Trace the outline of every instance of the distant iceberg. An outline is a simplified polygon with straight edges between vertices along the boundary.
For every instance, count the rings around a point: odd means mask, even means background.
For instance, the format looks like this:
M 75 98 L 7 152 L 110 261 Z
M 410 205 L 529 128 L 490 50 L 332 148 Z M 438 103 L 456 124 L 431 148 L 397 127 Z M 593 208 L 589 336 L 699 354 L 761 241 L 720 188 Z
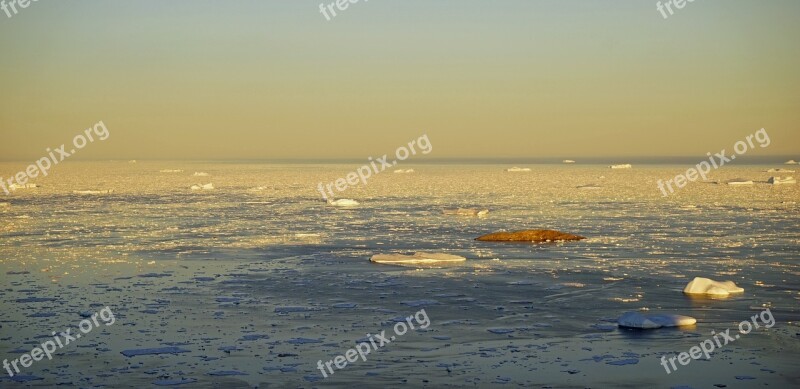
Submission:
M 794 160 L 790 160 L 784 163 L 787 165 L 796 165 L 799 163 Z
M 209 173 L 203 172 L 194 172 L 193 176 L 195 176 L 202 177 L 209 176 Z
M 529 168 L 523 168 L 517 167 L 514 167 L 506 169 L 506 172 L 529 172 L 532 170 Z
M 795 170 L 786 169 L 780 168 L 771 168 L 773 169 L 769 169 L 765 172 L 774 173 L 795 173 Z
M 414 173 L 414 169 L 398 169 L 393 171 L 394 173 L 398 173 L 403 174 L 403 173 L 407 174 L 410 173 Z
M 176 169 L 163 169 L 158 172 L 165 173 L 182 173 L 183 171 L 184 170 Z
M 576 161 L 567 159 L 566 159 L 562 161 L 562 163 L 567 164 L 572 164 L 576 163 Z
M 338 207 L 347 207 L 356 206 L 360 203 L 356 201 L 351 199 L 340 199 L 338 200 L 332 200 L 334 201 L 329 200 L 328 199 L 327 204 Z
M 207 184 L 195 184 L 190 187 L 191 190 L 213 190 L 214 188 L 213 183 L 209 183 Z
M 777 177 L 773 176 L 775 177 L 770 177 L 767 182 L 770 184 L 776 185 L 781 184 L 796 184 L 796 181 L 794 177 Z
M 610 165 L 609 168 L 614 169 L 631 169 L 633 165 L 629 164 L 617 164 L 615 165 Z
M 743 288 L 739 287 L 732 281 L 719 282 L 707 278 L 699 277 L 695 277 L 692 281 L 687 284 L 683 291 L 683 293 L 691 295 L 727 296 L 732 293 L 740 293 L 745 292 Z
M 602 187 L 598 185 L 594 184 L 586 184 L 588 185 L 583 185 L 575 187 L 578 189 L 585 190 L 595 190 L 602 189 Z

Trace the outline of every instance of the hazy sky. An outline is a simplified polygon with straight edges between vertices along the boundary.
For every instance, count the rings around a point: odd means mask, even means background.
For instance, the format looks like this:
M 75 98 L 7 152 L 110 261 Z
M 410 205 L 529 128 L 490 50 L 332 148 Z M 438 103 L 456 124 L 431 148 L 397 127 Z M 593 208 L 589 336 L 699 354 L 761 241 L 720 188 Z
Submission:
M 0 11 L 0 159 L 32 161 L 102 119 L 111 133 L 110 139 L 87 146 L 74 158 L 131 159 L 201 159 L 360 158 L 381 155 L 427 132 L 434 149 L 430 158 L 507 157 L 701 156 L 727 147 L 764 126 L 773 142 L 758 155 L 800 155 L 800 23 L 800 0 L 696 0 L 665 20 L 651 0 L 482 0 L 361 0 L 329 22 L 319 12 L 319 1 L 295 0 L 136 0 L 37 1 L 10 18 Z

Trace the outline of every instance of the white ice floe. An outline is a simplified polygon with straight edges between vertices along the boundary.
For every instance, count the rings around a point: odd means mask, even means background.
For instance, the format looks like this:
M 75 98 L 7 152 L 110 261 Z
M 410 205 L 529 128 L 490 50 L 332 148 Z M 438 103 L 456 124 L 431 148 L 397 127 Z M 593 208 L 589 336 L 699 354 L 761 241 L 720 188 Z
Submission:
M 459 256 L 441 253 L 432 253 L 418 252 L 412 255 L 392 254 L 379 254 L 373 255 L 370 259 L 371 262 L 385 264 L 427 264 L 446 263 L 463 262 L 467 258 Z
M 163 169 L 158 172 L 165 173 L 179 173 L 183 172 L 183 170 L 177 169 Z
M 740 293 L 745 292 L 743 288 L 739 287 L 732 281 L 719 282 L 707 278 L 699 277 L 695 277 L 692 281 L 687 284 L 683 291 L 685 294 L 696 295 L 727 296 L 732 293 Z
M 573 160 L 565 159 L 567 160 L 563 160 L 562 163 L 569 164 L 573 164 L 577 162 Z
M 796 184 L 796 181 L 794 177 L 778 177 L 774 176 L 776 177 L 770 177 L 767 182 L 774 185 L 781 184 Z
M 327 203 L 329 205 L 339 207 L 350 207 L 359 205 L 359 202 L 356 201 L 351 199 L 340 199 L 336 200 L 328 200 Z
M 443 210 L 443 214 L 447 215 L 470 216 L 476 216 L 481 217 L 487 215 L 490 211 L 487 209 L 483 209 L 461 208 L 456 209 L 447 209 Z
M 784 163 L 787 165 L 796 165 L 799 163 L 794 160 L 790 160 Z
M 106 190 L 73 190 L 74 195 L 75 194 L 87 195 L 108 194 L 113 193 L 113 189 L 110 189 Z
M 410 173 L 414 173 L 414 169 L 398 169 L 393 171 L 395 173 L 403 173 L 407 174 Z
M 517 167 L 514 167 L 506 169 L 506 172 L 529 172 L 532 170 L 529 168 L 523 168 Z
M 654 329 L 664 327 L 675 327 L 692 325 L 696 324 L 696 319 L 692 317 L 680 315 L 657 314 L 651 315 L 643 315 L 637 312 L 625 312 L 617 321 L 619 326 L 622 327 L 644 329 Z
M 780 168 L 771 168 L 773 169 L 769 169 L 765 172 L 774 173 L 795 173 L 795 170 L 786 169 Z
M 614 169 L 631 169 L 633 165 L 629 164 L 616 164 L 614 165 L 610 165 L 609 168 Z
M 194 172 L 193 176 L 195 176 L 202 177 L 209 176 L 209 173 L 203 172 Z
M 214 189 L 213 183 L 209 183 L 207 184 L 195 184 L 190 187 L 191 190 L 210 190 Z
M 744 179 L 740 178 L 735 179 L 729 180 L 725 182 L 727 185 L 736 186 L 752 185 L 755 183 L 751 180 Z

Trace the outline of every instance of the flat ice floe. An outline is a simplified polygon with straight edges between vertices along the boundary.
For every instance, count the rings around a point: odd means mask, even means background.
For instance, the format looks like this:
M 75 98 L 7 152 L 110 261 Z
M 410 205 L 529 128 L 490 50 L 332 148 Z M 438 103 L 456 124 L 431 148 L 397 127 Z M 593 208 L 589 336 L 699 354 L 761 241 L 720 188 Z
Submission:
M 109 194 L 113 193 L 113 189 L 108 189 L 110 190 L 74 190 L 73 192 L 74 194 L 89 195 L 105 194 Z
M 506 172 L 529 172 L 532 170 L 529 168 L 523 168 L 517 167 L 514 167 L 506 169 Z
M 739 287 L 732 281 L 719 282 L 706 278 L 696 277 L 686 285 L 683 291 L 685 294 L 696 295 L 727 296 L 732 293 L 740 293 L 745 292 L 743 288 Z
M 675 327 L 692 325 L 696 324 L 696 319 L 692 317 L 680 315 L 659 314 L 651 315 L 643 315 L 637 312 L 625 312 L 617 321 L 620 327 L 644 329 L 654 329 L 664 327 Z
M 356 201 L 351 199 L 341 199 L 337 200 L 330 201 L 332 200 L 330 200 L 326 203 L 329 205 L 339 207 L 350 207 L 359 205 L 359 202 Z
M 796 181 L 794 177 L 780 177 L 774 176 L 769 178 L 767 182 L 770 184 L 776 185 L 781 184 L 796 184 Z
M 213 183 L 210 183 L 206 184 L 195 184 L 190 187 L 191 190 L 210 190 L 214 189 L 214 187 Z
M 398 169 L 393 171 L 394 173 L 403 174 L 415 173 L 414 169 Z
M 729 180 L 725 182 L 727 185 L 735 186 L 752 185 L 755 183 L 751 180 L 739 178 L 735 179 Z
M 615 165 L 610 165 L 609 168 L 614 169 L 631 169 L 633 165 L 629 164 L 617 164 Z
M 379 254 L 373 255 L 370 259 L 371 262 L 385 264 L 395 264 L 399 265 L 406 264 L 431 264 L 444 263 L 463 262 L 467 258 L 459 256 L 441 253 L 432 253 L 418 252 L 412 255 L 392 254 Z
M 456 209 L 447 209 L 443 210 L 443 214 L 446 215 L 470 216 L 477 216 L 479 217 L 487 215 L 490 211 L 488 209 L 484 209 L 462 208 Z

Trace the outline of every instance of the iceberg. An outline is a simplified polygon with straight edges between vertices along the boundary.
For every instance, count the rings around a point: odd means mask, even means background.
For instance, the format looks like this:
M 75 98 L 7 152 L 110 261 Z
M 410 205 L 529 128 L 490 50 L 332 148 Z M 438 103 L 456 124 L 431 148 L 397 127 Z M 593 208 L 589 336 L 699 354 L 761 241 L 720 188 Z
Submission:
M 598 185 L 594 184 L 586 184 L 588 185 L 583 185 L 575 187 L 578 189 L 585 190 L 595 190 L 602 189 L 602 187 Z
M 403 174 L 403 173 L 407 174 L 410 173 L 414 173 L 414 169 L 398 169 L 393 171 L 394 173 L 398 173 Z
M 794 159 L 790 160 L 784 163 L 787 165 L 796 165 L 799 163 L 795 161 L 796 160 L 792 160 Z
M 767 182 L 770 184 L 776 185 L 781 184 L 796 184 L 796 182 L 795 178 L 791 177 L 785 177 L 783 178 L 781 177 L 774 176 L 769 178 Z
M 213 190 L 214 188 L 213 183 L 209 183 L 207 184 L 195 184 L 190 187 L 191 190 Z
M 691 281 L 690 281 L 684 289 L 683 293 L 691 295 L 727 296 L 732 293 L 740 293 L 745 292 L 743 288 L 739 287 L 732 281 L 719 282 L 706 278 L 696 277 Z
M 566 159 L 562 161 L 562 163 L 567 164 L 572 164 L 576 163 L 576 161 L 567 159 Z
M 506 169 L 506 172 L 529 172 L 532 170 L 529 168 L 523 168 L 517 167 L 514 167 Z
M 765 172 L 774 173 L 795 173 L 795 170 L 786 169 L 780 168 L 771 168 L 773 169 L 769 169 Z
M 165 173 L 179 173 L 183 172 L 183 170 L 177 169 L 163 169 L 158 172 Z
M 614 165 L 610 165 L 609 168 L 614 169 L 628 169 L 632 168 L 632 165 L 630 164 L 618 164 Z
M 687 326 L 696 324 L 696 319 L 692 317 L 680 315 L 663 314 L 643 315 L 637 312 L 627 312 L 618 318 L 617 322 L 620 327 L 643 329 L 655 329 L 665 327 L 674 327 Z
M 379 254 L 373 255 L 370 259 L 371 262 L 385 264 L 395 264 L 399 265 L 406 264 L 428 264 L 464 262 L 467 258 L 459 256 L 441 253 L 433 253 L 417 252 L 413 255 L 391 254 Z
M 195 176 L 202 177 L 209 176 L 209 173 L 203 172 L 194 172 L 193 176 Z

